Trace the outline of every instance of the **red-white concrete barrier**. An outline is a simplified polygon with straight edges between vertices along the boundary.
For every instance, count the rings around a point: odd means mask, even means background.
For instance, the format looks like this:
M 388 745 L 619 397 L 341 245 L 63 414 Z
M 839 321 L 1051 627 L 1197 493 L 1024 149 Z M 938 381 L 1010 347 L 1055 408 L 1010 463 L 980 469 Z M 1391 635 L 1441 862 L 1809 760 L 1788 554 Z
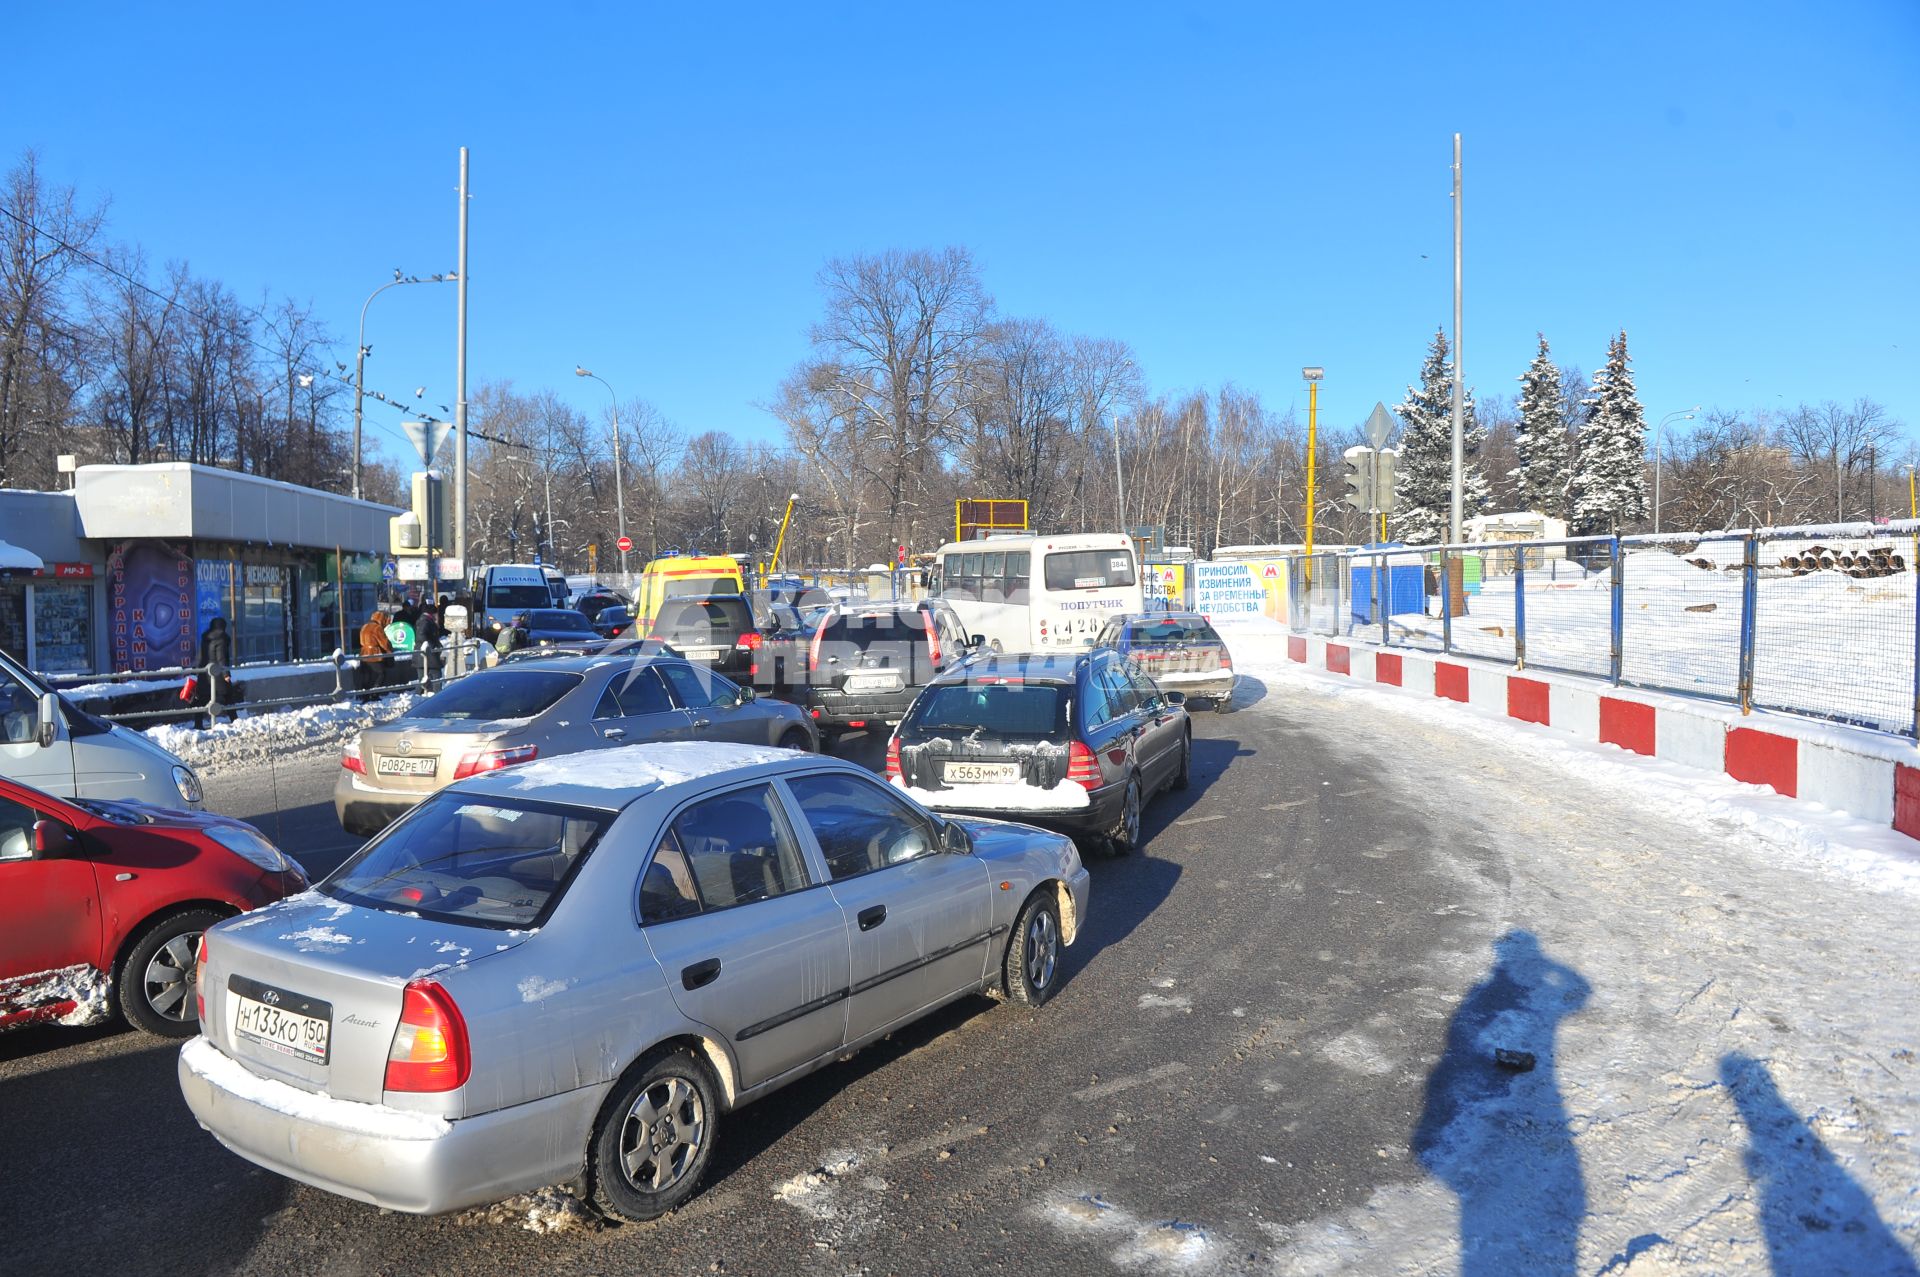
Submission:
M 1474 659 L 1403 649 L 1385 649 L 1355 640 L 1293 635 L 1287 641 L 1288 659 L 1333 675 L 1400 688 L 1404 693 L 1446 700 L 1625 750 L 1715 772 L 1884 825 L 1920 840 L 1920 746 L 1910 739 L 1766 712 L 1742 715 L 1738 708 L 1614 686 L 1594 678 L 1509 668 Z

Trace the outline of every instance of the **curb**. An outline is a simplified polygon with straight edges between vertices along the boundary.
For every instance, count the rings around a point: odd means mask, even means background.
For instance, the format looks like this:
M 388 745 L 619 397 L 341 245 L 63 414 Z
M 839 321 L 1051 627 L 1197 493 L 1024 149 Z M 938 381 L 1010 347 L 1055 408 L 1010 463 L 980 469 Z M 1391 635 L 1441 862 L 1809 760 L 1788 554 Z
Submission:
M 1403 692 L 1445 700 L 1596 743 L 1713 772 L 1885 826 L 1920 840 L 1920 745 L 1906 738 L 1762 711 L 1744 715 L 1735 707 L 1615 686 L 1600 680 L 1532 669 L 1521 671 L 1471 658 L 1401 648 L 1390 651 L 1349 639 L 1288 635 L 1287 659 L 1328 675 L 1401 688 Z

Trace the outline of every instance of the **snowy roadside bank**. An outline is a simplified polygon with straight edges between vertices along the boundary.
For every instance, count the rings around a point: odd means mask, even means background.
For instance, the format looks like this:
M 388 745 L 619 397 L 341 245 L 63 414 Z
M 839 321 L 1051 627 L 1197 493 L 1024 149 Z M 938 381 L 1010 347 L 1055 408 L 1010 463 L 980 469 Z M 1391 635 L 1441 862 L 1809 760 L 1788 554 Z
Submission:
M 411 692 L 391 695 L 374 702 L 322 705 L 258 714 L 220 723 L 209 729 L 170 724 L 148 729 L 144 734 L 205 776 L 218 776 L 263 765 L 269 758 L 314 752 L 337 751 L 360 730 L 404 715 L 420 697 Z
M 1376 759 L 1391 800 L 1466 814 L 1500 856 L 1503 872 L 1484 874 L 1443 842 L 1397 853 L 1432 855 L 1472 878 L 1483 949 L 1433 955 L 1424 987 L 1352 1029 L 1382 1059 L 1374 1068 L 1427 1097 L 1412 1149 L 1425 1175 L 1378 1190 L 1365 1205 L 1269 1232 L 1279 1273 L 1578 1272 L 1620 1276 L 1771 1271 L 1910 1275 L 1919 1238 L 1920 1013 L 1910 993 L 1920 968 L 1910 940 L 1920 919 L 1920 852 L 1893 832 L 1699 771 L 1576 741 L 1474 710 L 1320 672 L 1281 660 L 1235 662 L 1266 689 L 1241 712 L 1285 715 L 1334 751 Z M 1394 1025 L 1442 1016 L 1450 1023 L 1445 1057 L 1393 1057 Z M 1524 1052 L 1525 1070 L 1499 1068 L 1495 1051 Z

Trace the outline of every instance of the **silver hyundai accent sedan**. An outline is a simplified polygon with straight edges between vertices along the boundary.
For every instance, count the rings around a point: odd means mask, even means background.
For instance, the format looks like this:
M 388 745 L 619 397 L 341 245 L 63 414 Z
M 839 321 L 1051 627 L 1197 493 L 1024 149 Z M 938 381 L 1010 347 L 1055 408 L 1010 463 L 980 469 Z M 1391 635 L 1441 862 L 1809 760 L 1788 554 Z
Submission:
M 430 796 L 312 891 L 209 929 L 198 956 L 201 1037 L 187 1042 L 177 1063 L 180 1086 L 197 1121 L 243 1158 L 302 1182 L 397 1211 L 434 1214 L 566 1183 L 609 1214 L 644 1221 L 680 1205 L 696 1189 L 729 1113 L 957 998 L 982 991 L 1032 1006 L 1051 997 L 1088 905 L 1088 875 L 1068 838 L 1014 823 L 936 817 L 859 767 L 829 758 L 772 748 L 700 742 L 641 745 L 568 756 L 457 782 Z

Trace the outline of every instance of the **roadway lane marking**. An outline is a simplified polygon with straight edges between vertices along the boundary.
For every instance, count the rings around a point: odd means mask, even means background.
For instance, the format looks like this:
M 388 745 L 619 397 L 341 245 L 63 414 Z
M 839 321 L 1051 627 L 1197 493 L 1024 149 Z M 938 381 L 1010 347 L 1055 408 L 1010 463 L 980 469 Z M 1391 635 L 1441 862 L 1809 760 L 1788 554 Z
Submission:
M 1224 814 L 1191 817 L 1177 820 L 1173 822 L 1176 826 L 1187 826 L 1223 820 L 1227 818 Z
M 1265 805 L 1261 809 L 1267 811 L 1280 811 L 1306 805 L 1309 800 L 1295 800 L 1289 802 Z
M 1084 1101 L 1098 1099 L 1141 1085 L 1158 1081 L 1187 1072 L 1190 1066 L 1182 1062 L 1169 1062 L 1149 1070 L 1144 1073 L 1097 1084 L 1071 1093 L 1073 1098 Z

